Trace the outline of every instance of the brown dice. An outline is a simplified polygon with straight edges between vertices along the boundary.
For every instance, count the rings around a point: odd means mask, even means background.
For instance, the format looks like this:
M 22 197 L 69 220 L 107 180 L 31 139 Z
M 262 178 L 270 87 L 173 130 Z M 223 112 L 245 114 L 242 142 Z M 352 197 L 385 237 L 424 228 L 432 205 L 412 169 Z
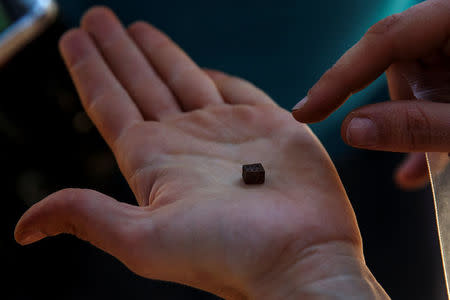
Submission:
M 263 184 L 265 181 L 265 171 L 261 163 L 259 163 L 255 164 L 243 165 L 242 170 L 242 175 L 243 179 L 246 184 Z

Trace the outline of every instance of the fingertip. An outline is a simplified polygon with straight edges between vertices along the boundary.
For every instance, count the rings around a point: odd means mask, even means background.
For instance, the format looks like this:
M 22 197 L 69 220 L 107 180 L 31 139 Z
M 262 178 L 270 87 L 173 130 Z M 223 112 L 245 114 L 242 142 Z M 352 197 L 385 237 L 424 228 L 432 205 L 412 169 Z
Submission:
M 299 122 L 302 123 L 303 123 L 303 121 L 301 117 L 302 117 L 300 113 L 297 111 L 292 111 L 291 113 L 294 119 Z
M 350 113 L 343 121 L 341 125 L 341 137 L 344 142 L 345 143 L 350 146 L 348 139 L 348 128 L 351 121 L 354 118 L 353 113 Z
M 102 45 L 102 47 L 107 48 L 110 44 L 108 43 L 113 43 L 117 41 L 116 38 L 122 36 L 125 30 L 121 22 L 117 16 L 110 8 L 103 6 L 95 6 L 87 11 L 83 16 L 80 23 L 81 24 L 81 28 L 87 32 L 99 46 Z
M 296 104 L 292 109 L 292 111 L 298 111 L 302 109 L 305 105 L 306 104 L 307 104 L 309 98 L 310 97 L 306 96 Z
M 87 46 L 88 41 L 89 37 L 85 31 L 79 28 L 75 28 L 68 31 L 60 38 L 58 46 L 59 46 L 59 50 L 61 54 L 66 62 L 68 66 L 72 66 L 83 57 L 87 55 L 90 49 Z
M 58 45 L 61 52 L 62 51 L 69 49 L 78 44 L 78 40 L 84 38 L 81 36 L 85 33 L 82 29 L 78 28 L 72 28 L 64 33 L 61 37 L 60 37 Z
M 335 65 L 325 72 L 321 77 L 308 91 L 306 96 L 298 103 L 293 107 L 292 111 L 294 118 L 303 123 L 316 123 L 325 120 L 349 98 L 355 90 L 354 88 L 350 89 L 346 80 L 342 70 Z
M 23 246 L 31 244 L 36 242 L 46 237 L 46 235 L 36 228 L 33 227 L 30 221 L 30 215 L 29 210 L 23 214 L 17 223 L 14 232 L 14 237 L 17 243 Z
M 343 123 L 341 131 L 341 136 L 345 143 L 353 147 L 374 149 L 379 143 L 379 131 L 376 122 L 369 117 L 363 116 L 354 117 Z
M 427 168 L 425 156 L 423 153 L 412 153 L 401 163 L 394 173 L 394 181 L 397 185 L 399 187 L 404 190 L 411 191 L 423 188 L 427 185 L 429 181 Z
M 336 97 L 330 97 L 328 91 L 323 91 L 318 83 L 311 89 L 310 89 L 306 96 L 299 101 L 291 110 L 292 114 L 296 120 L 302 123 L 315 123 L 320 122 L 326 119 L 336 108 Z
M 47 236 L 43 233 L 39 231 L 24 231 L 26 232 L 22 232 L 15 234 L 15 239 L 20 245 L 25 246 L 39 241 L 46 237 Z
M 304 107 L 307 103 L 310 97 L 306 96 L 298 102 L 292 109 L 291 112 L 294 118 L 295 119 L 300 122 L 303 123 L 308 123 L 308 119 L 305 119 L 304 108 Z
M 79 33 L 80 29 L 78 28 L 72 28 L 67 31 L 60 37 L 58 45 L 59 45 L 60 50 L 63 49 L 64 49 L 71 44 L 71 40 L 76 37 Z
M 221 71 L 213 69 L 205 68 L 203 68 L 203 71 L 214 81 L 219 81 L 224 79 L 228 77 L 229 77 L 229 75 Z
M 150 30 L 156 30 L 156 27 L 144 21 L 140 20 L 136 21 L 135 21 L 128 26 L 128 31 L 131 33 L 136 33 L 143 32 L 147 33 Z
M 294 119 L 299 122 L 302 123 L 308 123 L 308 120 L 304 118 L 304 117 L 301 111 L 295 110 L 294 109 L 291 113 Z
M 317 123 L 322 121 L 326 119 L 329 115 L 329 113 L 323 113 L 316 111 L 312 111 L 308 108 L 303 107 L 300 109 L 294 110 L 293 109 L 291 113 L 295 120 L 299 121 L 298 122 L 307 124 L 312 123 Z
M 102 23 L 105 19 L 110 18 L 116 19 L 116 15 L 115 14 L 109 7 L 101 5 L 96 5 L 91 8 L 84 13 L 81 19 L 80 23 L 83 28 L 100 23 Z
M 34 210 L 33 207 L 39 205 L 40 202 L 34 205 L 23 214 L 17 222 L 17 223 L 14 230 L 14 237 L 17 243 L 21 245 L 26 245 L 32 243 L 35 238 L 32 238 L 34 234 L 34 233 L 38 231 L 36 229 L 32 230 L 31 220 L 33 219 L 32 215 Z
M 428 183 L 429 182 L 427 177 L 419 178 L 410 178 L 404 174 L 402 174 L 402 173 L 398 171 L 394 173 L 394 181 L 397 186 L 401 189 L 407 191 L 414 191 L 422 189 L 426 187 Z
M 14 232 L 15 240 L 22 245 L 27 245 L 38 241 L 48 236 L 52 236 L 64 232 L 64 227 L 68 227 L 72 230 L 72 226 L 70 226 L 69 217 L 71 213 L 77 213 L 77 207 L 83 204 L 84 201 L 75 195 L 81 195 L 83 191 L 76 189 L 65 189 L 49 195 L 42 200 L 36 203 L 23 214 L 17 223 Z
M 136 41 L 138 45 L 141 45 L 141 47 L 145 47 L 149 49 L 153 49 L 162 45 L 169 43 L 173 43 L 170 37 L 158 28 L 147 22 L 139 20 L 134 22 L 128 26 L 127 31 L 130 36 Z

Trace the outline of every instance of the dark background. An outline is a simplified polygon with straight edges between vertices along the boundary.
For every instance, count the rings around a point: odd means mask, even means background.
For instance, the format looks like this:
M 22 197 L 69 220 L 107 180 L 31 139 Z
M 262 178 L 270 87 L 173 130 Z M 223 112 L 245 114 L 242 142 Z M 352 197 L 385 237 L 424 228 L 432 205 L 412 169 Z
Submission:
M 82 13 L 93 4 L 106 4 L 114 9 L 126 24 L 137 19 L 149 21 L 168 33 L 177 42 L 202 66 L 219 69 L 245 78 L 257 84 L 288 110 L 301 98 L 324 71 L 376 21 L 390 14 L 402 11 L 416 2 L 407 0 L 373 1 L 352 0 L 342 1 L 210 1 L 78 1 L 60 0 L 60 17 L 55 24 L 0 69 L 0 164 L 2 171 L 2 200 L 4 204 L 0 210 L 0 250 L 6 280 L 3 299 L 217 299 L 212 295 L 180 285 L 143 279 L 133 274 L 115 259 L 86 243 L 69 236 L 58 236 L 23 248 L 14 242 L 13 234 L 15 223 L 29 206 L 58 189 L 69 187 L 92 188 L 126 202 L 133 203 L 133 196 L 121 175 L 110 152 L 84 113 L 57 50 L 57 40 L 66 29 L 77 25 Z M 402 192 L 392 183 L 392 172 L 403 156 L 399 154 L 354 150 L 344 145 L 340 138 L 340 122 L 350 109 L 364 104 L 389 99 L 385 79 L 381 78 L 367 90 L 355 96 L 330 119 L 312 127 L 330 153 L 337 167 L 356 212 L 363 238 L 367 262 L 376 277 L 393 299 L 446 299 L 430 188 L 415 192 Z

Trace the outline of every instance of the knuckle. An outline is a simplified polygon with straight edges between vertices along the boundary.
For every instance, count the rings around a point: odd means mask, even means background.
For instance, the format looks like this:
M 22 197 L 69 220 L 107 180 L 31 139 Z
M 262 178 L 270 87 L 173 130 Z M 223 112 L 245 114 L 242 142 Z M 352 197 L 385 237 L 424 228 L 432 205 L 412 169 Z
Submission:
M 132 150 L 134 145 L 130 145 L 131 141 L 140 142 L 144 142 L 147 139 L 152 137 L 155 131 L 152 126 L 146 126 L 149 127 L 144 129 L 141 122 L 133 122 L 127 127 L 122 130 L 121 134 L 118 135 L 113 142 L 113 146 L 112 147 L 114 151 L 118 151 L 125 146 L 126 148 Z M 146 139 L 144 141 L 132 139 L 140 134 L 145 134 Z M 149 122 L 147 125 L 152 123 Z
M 122 89 L 118 86 L 99 86 L 87 91 L 84 102 L 85 102 L 85 108 L 86 112 L 90 113 L 94 113 L 99 111 L 99 107 L 102 108 L 105 101 L 109 101 L 113 100 L 118 95 L 124 95 Z
M 402 19 L 402 15 L 400 14 L 394 14 L 383 19 L 371 26 L 368 30 L 366 34 L 369 35 L 388 35 L 392 32 L 393 32 L 396 26 L 400 21 Z
M 254 121 L 257 119 L 259 114 L 257 110 L 250 106 L 246 105 L 236 105 L 234 108 L 234 113 L 236 117 L 239 121 L 247 121 L 250 123 Z
M 68 63 L 68 69 L 70 73 L 75 74 L 79 76 L 87 69 L 92 62 L 96 59 L 95 54 L 86 51 L 82 53 L 81 53 L 76 56 L 70 58 L 67 63 Z
M 409 150 L 415 150 L 421 148 L 426 145 L 430 145 L 432 141 L 432 132 L 429 118 L 423 110 L 420 105 L 416 104 L 406 105 L 404 114 L 405 116 L 406 132 L 405 141 L 408 146 Z
M 197 67 L 193 64 L 184 62 L 179 62 L 178 64 L 174 64 L 167 81 L 169 86 L 176 86 L 183 87 L 183 85 L 187 83 L 186 79 L 190 78 L 194 78 L 198 75 L 198 71 Z
M 420 9 L 426 10 L 424 9 L 434 9 L 449 13 L 450 13 L 450 5 L 449 1 L 445 0 L 438 0 L 434 1 L 426 1 L 422 3 L 421 2 Z M 412 7 L 417 9 L 419 5 L 415 7 Z
M 87 190 L 71 188 L 57 192 L 51 196 L 52 205 L 56 212 L 62 216 L 63 216 L 62 221 L 61 227 L 64 232 L 77 236 L 79 238 L 86 240 L 88 235 L 83 231 L 81 227 L 76 224 L 73 220 L 73 216 L 81 214 L 88 209 L 88 207 L 90 200 Z M 52 233 L 48 232 L 47 235 L 52 235 Z
M 214 121 L 214 117 L 210 115 L 212 114 L 211 113 L 205 110 L 199 110 L 201 109 L 190 112 L 189 118 L 188 116 L 184 121 L 188 123 L 193 123 L 205 128 L 209 128 L 206 126 L 211 126 Z
M 81 189 L 69 188 L 70 189 L 65 189 L 55 194 L 55 198 L 61 199 L 57 201 L 60 209 L 65 212 L 71 213 L 72 212 L 77 212 L 83 209 L 88 205 L 89 199 L 88 195 L 85 190 Z

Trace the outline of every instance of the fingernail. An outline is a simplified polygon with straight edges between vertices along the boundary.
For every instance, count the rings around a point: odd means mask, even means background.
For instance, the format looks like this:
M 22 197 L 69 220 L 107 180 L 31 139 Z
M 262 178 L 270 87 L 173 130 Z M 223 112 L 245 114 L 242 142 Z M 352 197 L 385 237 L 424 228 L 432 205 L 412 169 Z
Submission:
M 46 237 L 46 235 L 41 232 L 37 231 L 39 232 L 33 232 L 25 233 L 23 234 L 23 238 L 20 239 L 19 243 L 22 245 L 26 245 L 31 244 Z
M 350 145 L 359 146 L 376 146 L 377 142 L 378 135 L 376 126 L 372 120 L 365 118 L 355 118 L 351 120 L 350 125 L 348 125 L 346 137 L 347 137 L 347 141 Z
M 305 97 L 298 103 L 292 108 L 292 111 L 300 110 L 307 102 L 308 101 L 308 97 L 307 96 Z

